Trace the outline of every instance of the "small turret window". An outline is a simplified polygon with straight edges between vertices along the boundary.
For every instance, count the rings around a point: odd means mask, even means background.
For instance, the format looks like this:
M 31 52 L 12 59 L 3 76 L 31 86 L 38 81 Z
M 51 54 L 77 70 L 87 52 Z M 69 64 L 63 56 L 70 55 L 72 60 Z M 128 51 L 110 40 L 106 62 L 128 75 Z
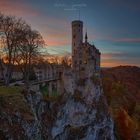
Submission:
M 73 35 L 74 40 L 76 37 L 76 35 Z
M 85 59 L 84 64 L 87 64 L 87 61 Z
M 85 69 L 86 68 L 82 67 L 82 71 L 85 71 Z

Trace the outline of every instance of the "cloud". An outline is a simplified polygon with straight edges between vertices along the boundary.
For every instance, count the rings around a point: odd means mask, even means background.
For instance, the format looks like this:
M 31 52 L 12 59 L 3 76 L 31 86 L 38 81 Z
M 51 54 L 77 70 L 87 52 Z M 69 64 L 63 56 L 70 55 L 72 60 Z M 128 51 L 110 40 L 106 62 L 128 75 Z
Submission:
M 140 44 L 140 38 L 112 38 L 111 41 L 120 42 L 139 42 Z
M 102 57 L 105 58 L 120 57 L 121 57 L 125 55 L 124 53 L 120 52 L 108 52 L 106 53 L 102 53 Z
M 25 3 L 23 2 L 25 1 L 13 0 L 0 0 L 0 8 L 1 12 L 3 12 L 7 14 L 18 16 L 37 16 L 39 15 L 39 11 L 38 11 Z
M 0 6 L 1 12 L 3 12 L 6 14 L 14 15 L 19 17 L 23 17 L 33 28 L 39 30 L 43 36 L 44 39 L 47 45 L 52 46 L 54 46 L 67 45 L 71 43 L 70 32 L 70 23 L 63 19 L 57 17 L 51 16 L 47 13 L 48 14 L 44 14 L 43 12 L 36 9 L 32 6 L 29 6 L 29 4 L 21 0 L 0 0 Z
M 110 0 L 110 4 L 113 5 L 113 7 L 118 7 L 118 6 L 122 8 L 126 8 L 130 10 L 132 10 L 139 11 L 140 9 L 140 1 L 138 0 L 133 0 L 135 1 L 129 0 Z M 116 6 L 114 6 L 114 5 L 115 5 Z
M 71 26 L 69 22 L 65 19 L 63 19 L 55 17 L 50 17 L 49 15 L 45 15 L 44 17 L 42 16 L 40 21 L 38 21 L 38 29 L 39 27 L 41 32 L 42 32 L 44 39 L 45 40 L 47 45 L 50 46 L 61 46 L 70 45 L 71 43 Z
M 101 64 L 103 67 L 111 67 L 121 65 L 135 65 L 140 66 L 139 62 L 140 60 L 139 53 L 125 52 L 106 52 L 108 53 L 103 53 L 101 56 L 102 59 Z
M 133 52 L 108 52 L 106 53 L 102 53 L 102 57 L 105 58 L 116 58 L 120 59 L 127 58 L 140 58 L 140 57 L 139 53 L 135 52 L 131 53 Z
M 105 59 L 101 61 L 101 66 L 104 67 L 112 67 L 122 65 L 127 65 L 136 66 L 140 66 L 140 63 L 139 65 L 138 61 L 128 60 L 122 60 L 112 59 L 114 60 L 109 59 Z
M 102 43 L 102 42 L 105 43 L 111 43 L 109 44 L 114 43 L 140 43 L 140 37 L 134 37 L 136 38 L 129 37 L 131 38 L 125 37 L 121 37 L 123 38 L 115 37 L 117 38 L 110 37 L 98 36 L 98 38 L 95 38 L 95 40 Z

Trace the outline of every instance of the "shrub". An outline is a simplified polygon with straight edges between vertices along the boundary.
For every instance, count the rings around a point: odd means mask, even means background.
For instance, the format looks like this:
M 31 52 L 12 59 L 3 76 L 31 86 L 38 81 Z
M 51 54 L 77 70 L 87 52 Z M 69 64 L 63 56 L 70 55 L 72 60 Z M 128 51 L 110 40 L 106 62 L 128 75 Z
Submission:
M 46 84 L 45 86 L 41 87 L 41 92 L 43 95 L 44 96 L 48 96 L 48 88 Z
M 12 79 L 11 78 L 10 83 L 12 83 L 16 82 L 16 79 Z
M 84 86 L 85 86 L 85 79 L 80 79 L 77 81 L 77 85 Z
M 92 82 L 96 85 L 99 85 L 100 83 L 100 79 L 98 75 L 97 74 L 93 74 L 91 77 Z
M 116 123 L 116 129 L 118 133 L 120 138 L 124 140 L 131 140 L 133 135 L 133 130 L 134 132 L 135 126 L 133 120 L 131 118 L 124 109 L 119 109 L 117 113 L 116 114 L 116 119 L 115 117 Z
M 112 87 L 111 87 L 113 92 L 117 93 L 118 95 L 119 93 L 122 94 L 126 93 L 127 90 L 124 84 L 119 81 L 115 82 L 112 83 Z
M 52 90 L 51 96 L 55 97 L 56 95 L 57 97 L 57 90 L 58 89 L 54 88 Z
M 4 97 L 0 96 L 0 107 L 3 107 L 6 102 L 5 101 Z
M 76 90 L 75 91 L 73 95 L 73 98 L 75 102 L 83 102 L 84 101 L 82 95 L 82 93 L 80 91 Z

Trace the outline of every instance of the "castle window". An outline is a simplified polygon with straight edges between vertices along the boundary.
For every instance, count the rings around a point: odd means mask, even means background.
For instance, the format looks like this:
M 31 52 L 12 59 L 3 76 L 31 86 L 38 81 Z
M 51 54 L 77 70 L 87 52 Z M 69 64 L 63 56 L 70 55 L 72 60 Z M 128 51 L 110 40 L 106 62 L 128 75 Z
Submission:
M 96 58 L 95 60 L 95 67 L 97 65 Z
M 88 51 L 89 51 L 89 55 L 91 52 L 90 47 Z
M 91 59 L 94 60 L 94 56 L 92 56 Z
M 82 64 L 82 61 L 80 59 L 79 64 Z
M 73 35 L 74 40 L 76 37 L 76 35 Z
M 87 64 L 87 61 L 85 59 L 84 64 Z
M 81 70 L 84 71 L 85 71 L 85 68 L 83 66 Z

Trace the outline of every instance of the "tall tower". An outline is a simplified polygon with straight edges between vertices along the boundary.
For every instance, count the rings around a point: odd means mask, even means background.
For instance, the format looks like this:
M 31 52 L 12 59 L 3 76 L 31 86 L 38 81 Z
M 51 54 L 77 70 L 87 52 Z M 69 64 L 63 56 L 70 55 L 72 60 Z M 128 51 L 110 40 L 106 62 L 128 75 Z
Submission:
M 75 69 L 77 64 L 78 54 L 77 55 L 78 51 L 78 50 L 81 45 L 83 41 L 83 22 L 79 20 L 76 20 L 72 22 L 72 68 Z

